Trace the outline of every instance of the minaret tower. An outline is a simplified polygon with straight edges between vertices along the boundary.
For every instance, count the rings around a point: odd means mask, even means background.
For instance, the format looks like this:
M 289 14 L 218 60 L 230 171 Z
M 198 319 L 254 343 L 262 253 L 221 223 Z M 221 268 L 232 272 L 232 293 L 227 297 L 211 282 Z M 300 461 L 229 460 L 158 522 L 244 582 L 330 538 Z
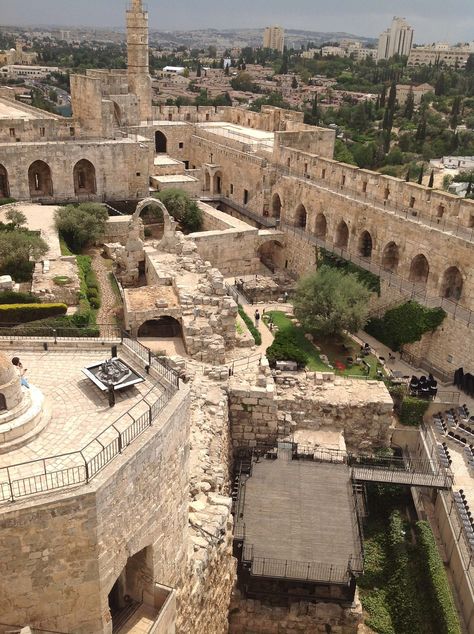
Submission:
M 129 93 L 136 94 L 139 100 L 139 108 L 141 121 L 152 119 L 152 97 L 151 78 L 149 72 L 149 48 L 148 25 L 148 12 L 143 9 L 142 0 L 132 0 L 131 4 L 127 10 L 127 40 L 128 62 L 128 77 Z

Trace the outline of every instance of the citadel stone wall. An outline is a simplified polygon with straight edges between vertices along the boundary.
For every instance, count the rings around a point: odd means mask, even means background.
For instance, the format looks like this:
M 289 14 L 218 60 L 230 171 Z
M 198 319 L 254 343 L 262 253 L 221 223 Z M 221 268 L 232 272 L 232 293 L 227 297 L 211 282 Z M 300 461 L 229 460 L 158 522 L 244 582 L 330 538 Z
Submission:
M 150 587 L 154 579 L 173 588 L 183 582 L 187 555 L 187 518 L 189 467 L 189 389 L 182 388 L 148 430 L 130 447 L 105 468 L 87 487 L 82 487 L 71 495 L 71 491 L 15 502 L 14 506 L 3 506 L 0 511 L 0 526 L 2 537 L 0 544 L 0 593 L 2 600 L 0 607 L 0 623 L 30 623 L 40 628 L 76 632 L 80 634 L 102 634 L 112 631 L 107 595 L 130 557 L 145 547 L 151 548 L 153 579 L 147 581 Z

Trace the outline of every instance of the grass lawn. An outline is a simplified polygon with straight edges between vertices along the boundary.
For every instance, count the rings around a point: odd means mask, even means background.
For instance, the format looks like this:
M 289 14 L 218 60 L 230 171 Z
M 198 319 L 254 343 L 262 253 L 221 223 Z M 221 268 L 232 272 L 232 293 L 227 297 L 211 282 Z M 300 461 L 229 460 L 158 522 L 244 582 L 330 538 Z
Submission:
M 280 331 L 284 331 L 290 334 L 295 344 L 308 355 L 308 362 L 307 366 L 310 371 L 328 371 L 328 367 L 322 360 L 320 354 L 326 355 L 337 374 L 344 376 L 352 375 L 359 376 L 367 376 L 366 367 L 356 363 L 348 366 L 347 358 L 351 356 L 354 360 L 359 356 L 360 348 L 350 337 L 344 336 L 339 340 L 322 340 L 314 341 L 320 351 L 305 337 L 305 330 L 300 326 L 295 326 L 289 317 L 280 311 L 272 311 L 263 315 L 266 322 L 269 315 Z M 370 366 L 370 378 L 376 378 L 378 360 L 373 354 L 364 358 Z M 338 369 L 336 363 L 340 366 Z

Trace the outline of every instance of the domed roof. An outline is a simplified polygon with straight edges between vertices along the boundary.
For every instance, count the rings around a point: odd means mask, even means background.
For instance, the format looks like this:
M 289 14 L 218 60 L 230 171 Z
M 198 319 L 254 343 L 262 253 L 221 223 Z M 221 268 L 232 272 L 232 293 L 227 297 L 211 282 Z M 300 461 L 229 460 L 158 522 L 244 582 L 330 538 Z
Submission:
M 9 358 L 2 352 L 0 352 L 0 386 L 10 383 L 15 376 L 16 372 L 10 358 Z

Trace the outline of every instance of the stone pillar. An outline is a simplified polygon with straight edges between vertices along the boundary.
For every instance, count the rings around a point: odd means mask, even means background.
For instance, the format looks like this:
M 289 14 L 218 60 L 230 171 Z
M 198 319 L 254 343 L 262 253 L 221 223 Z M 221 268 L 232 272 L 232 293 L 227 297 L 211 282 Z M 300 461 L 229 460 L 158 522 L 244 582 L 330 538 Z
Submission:
M 139 100 L 139 110 L 141 121 L 152 119 L 152 95 L 151 78 L 149 72 L 149 61 L 148 12 L 144 11 L 141 0 L 133 0 L 132 4 L 127 11 L 127 40 L 128 62 L 128 77 L 129 93 L 136 94 Z

